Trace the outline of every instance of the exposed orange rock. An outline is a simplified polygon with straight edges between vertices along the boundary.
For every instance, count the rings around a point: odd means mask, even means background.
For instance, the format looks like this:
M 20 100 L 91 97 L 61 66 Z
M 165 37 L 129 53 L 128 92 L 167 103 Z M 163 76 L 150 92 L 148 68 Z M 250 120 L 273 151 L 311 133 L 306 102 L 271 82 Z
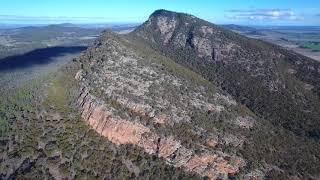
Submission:
M 102 132 L 101 135 L 106 137 L 111 141 L 116 144 L 133 144 L 137 145 L 139 142 L 141 138 L 142 134 L 150 131 L 149 129 L 139 124 L 134 123 L 122 120 L 120 120 L 108 119 L 106 125 L 106 126 Z
M 211 179 L 217 179 L 217 177 L 220 177 L 227 178 L 228 175 L 232 175 L 236 174 L 240 169 L 239 168 L 243 166 L 244 166 L 243 161 L 233 160 L 237 158 L 232 157 L 232 159 L 230 156 L 231 161 L 219 156 L 214 154 L 204 154 L 200 156 L 195 156 L 188 161 L 185 165 L 185 166 L 189 171 L 193 171 L 208 177 Z M 236 161 L 233 164 L 232 161 Z
M 219 143 L 217 141 L 211 138 L 206 141 L 206 145 L 213 148 L 217 146 L 216 145 Z
M 186 165 L 185 165 L 187 169 L 191 171 L 195 171 L 200 173 L 204 171 L 206 167 L 214 162 L 217 157 L 216 155 L 206 155 L 198 156 L 196 155 L 189 160 Z
M 176 141 L 171 137 L 166 139 L 161 139 L 159 146 L 159 157 L 167 158 L 174 153 L 177 149 L 181 147 L 180 143 Z
M 164 158 L 174 166 L 184 168 L 189 171 L 197 173 L 202 176 L 206 176 L 212 179 L 223 177 L 224 178 L 228 176 L 228 174 L 235 174 L 239 171 L 240 167 L 244 166 L 244 162 L 242 159 L 233 157 L 223 158 L 226 156 L 210 152 L 204 153 L 200 155 L 196 155 L 193 151 L 182 146 L 180 142 L 172 137 L 163 137 L 151 131 L 151 129 L 139 123 L 126 120 L 114 115 L 112 112 L 105 108 L 105 106 L 98 103 L 94 96 L 91 95 L 83 89 L 78 99 L 78 103 L 82 112 L 81 116 L 86 121 L 89 126 L 110 141 L 118 145 L 125 144 L 132 144 L 143 148 L 148 154 L 155 154 L 159 157 Z M 210 146 L 214 147 L 217 142 L 210 138 L 207 143 Z M 139 112 L 144 113 L 143 108 L 139 109 L 135 108 Z M 165 116 L 159 116 L 158 119 L 165 119 Z
M 150 154 L 156 154 L 158 150 L 158 146 L 159 142 L 158 143 L 160 137 L 153 133 L 146 133 L 143 135 L 145 135 L 140 141 L 139 146 L 143 148 L 144 148 L 145 151 Z
M 138 144 L 140 140 L 143 133 L 150 132 L 149 129 L 140 124 L 120 119 L 113 118 L 111 117 L 112 113 L 107 111 L 101 106 L 97 106 L 95 103 L 91 102 L 92 103 L 85 103 L 84 108 L 82 115 L 83 118 L 86 119 L 88 124 L 103 136 L 107 137 L 110 141 L 118 145 L 123 144 Z

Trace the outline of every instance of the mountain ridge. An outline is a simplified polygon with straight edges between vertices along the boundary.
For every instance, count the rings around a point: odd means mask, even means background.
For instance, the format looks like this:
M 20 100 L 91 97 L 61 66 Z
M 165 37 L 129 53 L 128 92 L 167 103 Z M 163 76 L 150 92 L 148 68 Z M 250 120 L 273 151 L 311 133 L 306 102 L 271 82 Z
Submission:
M 174 58 L 179 63 L 199 72 L 208 79 L 213 79 L 230 93 L 237 97 L 238 100 L 250 107 L 255 112 L 266 118 L 275 118 L 280 114 L 282 119 L 289 121 L 284 112 L 288 107 L 282 107 L 285 105 L 271 105 L 284 93 L 289 103 L 295 104 L 293 97 L 300 93 L 296 89 L 293 93 L 286 90 L 291 82 L 295 80 L 294 87 L 288 88 L 298 88 L 300 82 L 308 84 L 312 86 L 312 92 L 304 92 L 305 97 L 311 104 L 318 103 L 320 88 L 319 89 L 320 67 L 318 62 L 275 45 L 257 40 L 247 38 L 204 21 L 184 14 L 161 10 L 156 16 L 150 16 L 150 19 L 131 34 L 134 38 L 139 37 L 146 40 L 153 48 L 157 49 Z M 260 100 L 259 95 L 251 96 L 256 92 L 246 89 L 250 84 L 237 85 L 238 82 L 228 83 L 237 80 L 242 77 L 250 77 L 251 81 L 257 81 L 258 83 L 250 83 L 257 91 L 266 91 L 260 94 L 270 94 Z M 316 127 L 319 128 L 319 114 L 309 118 L 311 123 L 317 123 Z M 261 107 L 261 111 L 253 109 L 259 104 L 268 104 L 271 110 Z M 235 71 L 244 74 L 233 78 L 225 76 L 227 71 L 231 76 Z M 310 131 L 304 130 L 304 134 L 313 134 L 320 129 L 314 129 Z M 239 92 L 250 91 L 242 95 L 238 95 L 234 91 L 240 88 Z M 285 66 L 291 74 L 280 69 Z M 187 20 L 184 24 L 180 23 L 182 19 Z M 267 100 L 274 95 L 272 102 Z M 205 72 L 207 68 L 211 68 L 210 72 Z M 287 122 L 282 126 L 291 126 Z M 295 131 L 295 127 L 286 127 Z M 295 110 L 298 112 L 300 108 L 296 106 Z M 308 72 L 308 67 L 314 69 Z M 316 115 L 318 110 L 312 110 Z M 301 111 L 293 116 L 299 116 Z M 266 86 L 261 88 L 254 85 Z M 295 122 L 300 117 L 295 117 Z M 281 92 L 272 93 L 276 90 Z M 264 80 L 266 83 L 259 83 Z M 266 77 L 257 77 L 261 75 Z M 280 108 L 271 108 L 278 106 Z M 209 73 L 212 71 L 217 73 Z M 266 90 L 269 86 L 270 90 Z M 303 89 L 300 84 L 300 89 Z M 284 82 L 289 80 L 290 82 Z
M 173 14 L 169 11 L 168 19 L 162 17 L 158 23 L 158 16 L 164 13 L 168 15 L 168 11 L 161 10 L 151 15 L 149 20 L 128 35 L 118 35 L 106 30 L 92 47 L 82 56 L 77 61 L 81 67 L 76 76 L 83 90 L 79 90 L 78 106 L 86 123 L 99 134 L 114 143 L 134 145 L 176 167 L 203 177 L 228 179 L 229 178 L 265 177 L 272 178 L 317 177 L 319 166 L 317 153 L 320 147 L 314 139 L 304 135 L 294 134 L 291 129 L 280 126 L 262 115 L 255 115 L 257 111 L 240 100 L 230 89 L 226 89 L 221 82 L 221 75 L 228 74 L 231 70 L 236 76 L 231 78 L 239 81 L 239 77 L 251 79 L 250 71 L 245 71 L 241 68 L 229 69 L 230 67 L 239 67 L 250 64 L 250 59 L 279 55 L 273 45 L 259 41 L 251 40 L 202 20 L 197 21 L 195 17 L 183 14 Z M 278 67 L 274 68 L 272 60 L 267 60 L 266 65 L 269 70 L 251 71 L 255 73 L 268 73 L 266 77 L 272 79 Z M 212 35 L 211 39 L 215 41 L 214 50 L 205 44 L 210 41 L 205 40 L 207 35 Z M 240 57 L 242 52 L 249 60 L 242 58 L 241 65 L 231 58 Z M 162 156 L 161 145 L 162 140 L 169 143 L 165 145 L 166 156 Z M 183 152 L 193 152 L 187 157 L 183 157 L 178 147 L 182 147 Z M 101 126 L 103 122 L 120 131 L 106 130 L 108 126 Z M 185 30 L 184 24 L 191 30 L 180 34 L 177 30 Z M 192 20 L 176 22 L 171 17 Z M 247 92 L 248 84 L 239 92 Z M 126 123 L 134 123 L 129 130 Z M 123 141 L 122 136 L 127 137 L 128 141 Z M 298 158 L 302 164 L 295 164 Z M 254 86 L 255 80 L 248 83 Z M 237 44 L 239 39 L 245 42 Z M 249 51 L 246 47 L 255 47 Z M 125 132 L 130 133 L 125 135 L 118 135 Z M 180 166 L 181 162 L 185 162 L 185 166 Z M 269 86 L 261 88 L 269 90 Z M 255 56 L 255 51 L 261 51 Z M 237 157 L 242 160 L 236 162 Z M 289 155 L 282 152 L 291 152 Z M 135 132 L 136 136 L 129 132 Z M 219 160 L 212 158 L 217 156 Z M 189 161 L 197 164 L 192 165 Z M 240 77 L 239 72 L 243 73 Z
M 107 138 L 120 144 L 133 144 L 142 147 L 145 151 L 165 159 L 169 163 L 178 168 L 180 167 L 203 176 L 207 176 L 213 179 L 216 177 L 224 177 L 235 175 L 244 162 L 238 157 L 233 154 L 224 154 L 218 149 L 208 149 L 206 144 L 209 139 L 213 148 L 218 143 L 224 144 L 226 140 L 230 146 L 236 146 L 243 141 L 228 133 L 220 135 L 225 137 L 218 138 L 215 134 L 210 135 L 206 130 L 202 130 L 204 135 L 208 137 L 201 140 L 193 128 L 188 125 L 191 118 L 187 110 L 193 106 L 194 116 L 199 116 L 207 111 L 213 115 L 223 111 L 224 107 L 215 105 L 216 103 L 210 103 L 196 95 L 198 93 L 206 93 L 194 85 L 189 76 L 190 74 L 197 76 L 188 70 L 174 63 L 164 64 L 173 60 L 165 59 L 161 59 L 161 57 L 153 58 L 157 52 L 147 53 L 138 48 L 136 44 L 127 41 L 107 30 L 97 43 L 99 45 L 91 50 L 96 51 L 95 57 L 79 59 L 84 65 L 89 60 L 94 65 L 93 69 L 97 69 L 97 67 L 108 67 L 107 69 L 99 71 L 97 75 L 92 76 L 89 69 L 85 66 L 76 76 L 80 81 L 84 88 L 90 88 L 87 92 L 96 92 L 96 89 L 105 89 L 95 94 L 95 99 L 103 100 L 106 104 L 102 106 L 98 105 L 92 106 L 89 99 L 80 99 L 83 116 L 89 123 L 92 128 L 98 127 L 98 132 L 101 132 L 99 122 L 105 118 L 94 114 L 105 114 L 103 117 L 107 116 L 112 119 L 106 121 L 107 124 L 115 124 L 119 118 L 115 112 L 110 111 L 109 102 L 113 102 L 111 107 L 117 107 L 125 112 L 120 121 L 124 123 L 132 124 L 131 127 L 135 129 L 137 136 L 130 133 L 126 135 L 119 136 L 116 132 L 103 133 L 101 134 Z M 213 95 L 215 96 L 231 106 L 234 102 L 227 97 L 221 94 Z M 198 77 L 191 77 L 196 79 L 197 83 L 201 84 L 204 89 L 209 88 L 206 82 Z M 105 80 L 101 79 L 98 74 L 114 74 Z M 182 82 L 184 82 L 184 93 L 180 95 L 178 89 L 181 88 Z M 194 147 L 200 148 L 203 153 L 194 153 Z M 139 84 L 136 89 L 132 89 L 129 84 Z M 119 132 L 132 132 L 129 128 L 121 130 Z M 122 73 L 113 68 L 118 66 L 122 68 Z M 106 66 L 105 63 L 116 63 L 115 66 Z M 92 85 L 88 86 L 89 82 L 93 82 L 98 87 L 96 88 Z M 87 96 L 85 92 L 81 97 L 92 97 L 92 93 Z M 191 134 L 178 134 L 185 131 L 191 131 Z M 134 120 L 133 116 L 143 117 L 139 120 Z M 123 136 L 127 136 L 128 141 L 121 140 Z M 95 62 L 100 56 L 104 61 Z M 124 84 L 124 89 L 116 83 Z M 191 93 L 195 96 L 191 99 L 189 93 Z M 198 143 L 205 145 L 198 147 Z M 108 82 L 107 85 L 100 82 Z M 205 110 L 199 110 L 201 106 Z M 93 117 L 86 115 L 91 113 Z M 147 75 L 150 73 L 154 74 L 151 76 Z M 182 104 L 189 104 L 191 107 Z M 221 167 L 221 170 L 214 170 Z M 125 115 L 128 111 L 130 115 Z M 131 123 L 135 121 L 135 126 Z M 193 102 L 194 98 L 197 103 Z M 217 133 L 212 129 L 213 133 Z M 190 145 L 193 149 L 189 149 Z M 149 48 L 142 48 L 145 50 Z M 170 83 L 172 80 L 174 84 Z

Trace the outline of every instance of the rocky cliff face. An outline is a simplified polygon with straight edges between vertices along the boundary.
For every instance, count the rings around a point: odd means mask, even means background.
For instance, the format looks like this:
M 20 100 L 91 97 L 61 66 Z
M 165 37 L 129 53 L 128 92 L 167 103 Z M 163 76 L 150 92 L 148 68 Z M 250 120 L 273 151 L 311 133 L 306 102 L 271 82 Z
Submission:
M 151 39 L 153 43 L 160 44 L 168 47 L 183 48 L 190 48 L 190 50 L 193 50 L 198 58 L 205 59 L 209 61 L 219 61 L 228 59 L 232 56 L 237 57 L 240 52 L 241 54 L 241 47 L 233 42 L 225 38 L 224 30 L 220 28 L 209 23 L 199 19 L 191 15 L 181 14 L 163 10 L 159 10 L 152 14 L 148 20 L 141 26 L 136 29 L 132 34 L 142 37 L 148 41 Z
M 259 116 L 269 120 L 275 125 L 279 125 L 293 132 L 297 135 L 301 135 L 309 138 L 319 138 L 320 126 L 320 106 L 319 95 L 320 63 L 308 58 L 268 43 L 247 38 L 190 15 L 162 10 L 158 10 L 150 16 L 149 20 L 129 35 L 134 39 L 142 39 L 152 47 L 162 52 L 173 59 L 178 63 L 191 69 L 197 72 L 210 81 L 220 84 L 222 88 L 228 92 L 239 102 L 243 103 Z
M 220 151 L 214 151 L 207 149 L 211 147 L 215 147 L 217 142 L 211 139 L 209 145 L 204 144 L 202 148 L 203 152 L 196 154 L 193 149 L 184 147 L 179 140 L 172 136 L 167 137 L 156 133 L 155 130 L 138 122 L 135 122 L 130 119 L 122 119 L 110 111 L 111 107 L 109 107 L 105 104 L 99 104 L 96 97 L 92 96 L 84 89 L 80 93 L 78 100 L 79 107 L 82 111 L 82 117 L 87 123 L 87 124 L 102 136 L 106 137 L 110 141 L 118 145 L 125 144 L 129 144 L 138 146 L 145 150 L 148 153 L 164 159 L 170 164 L 174 166 L 183 168 L 187 171 L 197 173 L 201 176 L 206 176 L 211 179 L 222 178 L 226 178 L 230 175 L 236 175 L 245 164 L 245 161 L 241 158 L 234 155 L 227 154 Z

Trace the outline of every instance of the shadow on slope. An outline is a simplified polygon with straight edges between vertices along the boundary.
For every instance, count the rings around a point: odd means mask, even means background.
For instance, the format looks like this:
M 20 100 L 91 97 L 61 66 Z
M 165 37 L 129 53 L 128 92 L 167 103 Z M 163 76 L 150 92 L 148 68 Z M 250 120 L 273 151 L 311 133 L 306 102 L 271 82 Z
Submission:
M 21 55 L 11 56 L 1 59 L 0 60 L 0 71 L 4 71 L 30 67 L 34 65 L 44 65 L 49 63 L 53 61 L 55 57 L 64 56 L 62 55 L 69 54 L 78 53 L 87 49 L 87 47 L 81 46 L 75 46 L 71 47 L 52 47 L 48 48 L 38 49 L 32 51 Z

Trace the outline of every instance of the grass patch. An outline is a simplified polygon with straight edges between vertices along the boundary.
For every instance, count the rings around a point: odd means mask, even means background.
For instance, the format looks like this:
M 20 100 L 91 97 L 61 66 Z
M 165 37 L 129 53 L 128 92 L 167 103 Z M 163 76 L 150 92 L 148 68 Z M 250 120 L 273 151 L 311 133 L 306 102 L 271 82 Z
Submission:
M 318 43 L 313 42 L 309 42 L 304 44 L 300 47 L 303 48 L 305 48 L 310 49 L 315 52 L 319 52 L 320 50 L 320 43 L 316 42 Z
M 50 80 L 47 97 L 45 100 L 44 105 L 47 107 L 52 107 L 56 110 L 62 113 L 68 113 L 73 109 L 71 108 L 70 107 L 70 102 L 72 101 L 71 97 L 72 97 L 71 91 L 78 87 L 77 84 L 76 80 L 74 79 L 75 69 L 70 66 L 70 67 L 59 70 L 58 72 L 53 74 L 51 79 Z
M 0 117 L 0 137 L 2 137 L 6 135 L 6 134 L 9 130 L 9 124 L 7 120 L 8 119 L 3 118 L 5 117 Z

